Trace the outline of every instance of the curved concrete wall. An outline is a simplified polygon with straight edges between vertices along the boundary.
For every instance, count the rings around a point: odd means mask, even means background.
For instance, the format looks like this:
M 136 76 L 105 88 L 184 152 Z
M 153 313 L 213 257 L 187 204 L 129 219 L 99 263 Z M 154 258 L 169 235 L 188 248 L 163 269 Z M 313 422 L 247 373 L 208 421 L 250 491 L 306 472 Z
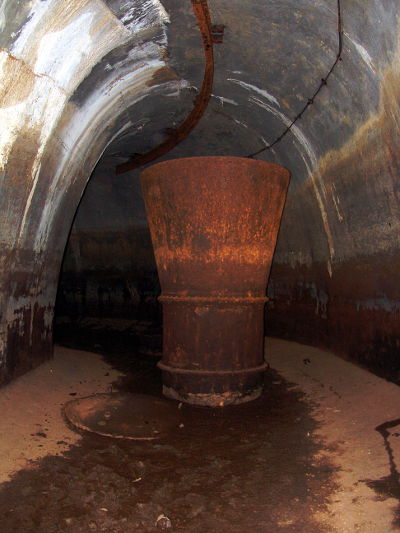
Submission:
M 0 372 L 2 382 L 36 364 L 51 354 L 52 316 L 60 262 L 74 213 L 91 172 L 101 156 L 109 169 L 136 152 L 143 152 L 155 146 L 185 117 L 201 84 L 203 64 L 199 34 L 189 0 L 98 0 L 13 2 L 6 0 L 0 8 L 1 122 L 0 153 L 1 279 L 2 283 Z M 343 30 L 343 58 L 316 100 L 282 141 L 259 157 L 286 165 L 293 174 L 269 289 L 271 304 L 266 318 L 269 333 L 329 346 L 395 379 L 400 379 L 399 315 L 400 297 L 396 274 L 399 263 L 399 74 L 400 70 L 399 25 L 400 8 L 395 2 L 342 0 Z M 204 117 L 192 135 L 170 153 L 167 158 L 200 155 L 247 155 L 273 141 L 296 115 L 331 67 L 337 52 L 337 3 L 333 0 L 270 0 L 209 0 L 214 22 L 226 25 L 222 44 L 215 45 L 216 74 L 212 100 Z M 92 211 L 103 200 L 100 193 L 82 208 Z M 105 216 L 104 231 L 110 225 Z
M 130 125 L 132 107 L 158 87 L 157 72 L 166 68 L 164 60 L 166 13 L 158 1 L 147 2 L 144 12 L 136 1 L 118 17 L 100 0 L 85 0 L 69 3 L 59 0 L 40 1 L 17 4 L 11 0 L 1 5 L 2 47 L 0 51 L 1 79 L 0 99 L 2 128 L 0 146 L 1 275 L 2 289 L 0 337 L 0 380 L 5 381 L 37 364 L 51 355 L 53 308 L 62 256 L 75 211 L 87 181 L 98 159 L 114 136 Z M 81 88 L 102 62 L 101 75 L 87 87 Z M 164 74 L 162 82 L 175 91 L 174 82 Z

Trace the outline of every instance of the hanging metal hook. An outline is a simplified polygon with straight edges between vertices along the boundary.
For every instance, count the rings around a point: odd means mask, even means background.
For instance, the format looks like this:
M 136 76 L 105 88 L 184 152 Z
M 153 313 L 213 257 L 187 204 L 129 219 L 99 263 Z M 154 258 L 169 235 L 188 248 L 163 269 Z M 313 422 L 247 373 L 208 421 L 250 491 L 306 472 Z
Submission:
M 205 67 L 203 81 L 201 89 L 195 100 L 194 108 L 182 124 L 176 129 L 170 129 L 168 132 L 168 138 L 161 144 L 148 152 L 144 154 L 138 154 L 132 157 L 126 162 L 121 164 L 116 167 L 116 175 L 121 174 L 137 168 L 154 160 L 166 154 L 181 142 L 186 139 L 203 115 L 211 97 L 214 75 L 214 65 L 213 42 L 211 20 L 208 4 L 206 0 L 191 0 L 194 13 L 197 19 L 202 38 L 203 48 L 205 59 Z

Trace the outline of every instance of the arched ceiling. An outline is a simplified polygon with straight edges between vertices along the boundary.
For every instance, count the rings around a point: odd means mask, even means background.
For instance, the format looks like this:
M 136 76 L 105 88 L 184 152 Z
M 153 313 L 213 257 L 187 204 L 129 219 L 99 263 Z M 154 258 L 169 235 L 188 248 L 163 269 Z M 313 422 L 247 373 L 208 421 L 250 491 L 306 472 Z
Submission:
M 128 160 L 132 155 L 144 153 L 161 143 L 189 114 L 202 82 L 204 61 L 199 30 L 190 0 L 81 0 L 73 4 L 53 0 L 45 1 L 4 2 L 0 9 L 2 58 L 4 79 L 11 79 L 11 90 L 6 87 L 3 114 L 4 131 L 1 149 L 4 164 L 17 131 L 24 128 L 26 141 L 26 117 L 35 109 L 27 123 L 34 131 L 40 131 L 36 158 L 31 170 L 34 183 L 41 181 L 35 174 L 39 167 L 43 173 L 42 155 L 55 159 L 55 152 L 47 149 L 51 138 L 59 138 L 62 153 L 57 159 L 59 167 L 53 186 L 52 204 L 56 206 L 63 196 L 63 188 L 56 191 L 58 182 L 69 182 L 65 175 L 72 159 L 90 167 L 104 151 L 102 162 L 111 167 Z M 215 45 L 215 77 L 210 104 L 200 123 L 190 136 L 166 157 L 176 157 L 213 154 L 246 156 L 274 142 L 301 110 L 329 71 L 338 53 L 338 0 L 270 0 L 209 0 L 212 22 L 224 26 L 223 42 Z M 398 5 L 390 1 L 340 0 L 343 37 L 342 59 L 313 103 L 282 140 L 258 156 L 287 166 L 292 174 L 287 220 L 291 220 L 292 231 L 284 231 L 279 250 L 294 253 L 299 263 L 305 257 L 326 261 L 331 271 L 333 261 L 348 255 L 335 240 L 343 228 L 334 189 L 341 188 L 345 197 L 361 184 L 327 179 L 323 176 L 335 157 L 360 135 L 378 135 L 372 120 L 394 120 L 397 97 L 390 75 L 398 61 Z M 51 225 L 51 217 L 39 227 Z M 43 239 L 39 234 L 37 250 Z M 26 211 L 24 221 L 30 219 Z
M 247 2 L 215 0 L 209 2 L 213 22 L 225 25 L 223 43 L 214 45 L 215 55 L 215 79 L 210 109 L 201 126 L 209 134 L 186 144 L 186 154 L 232 153 L 245 156 L 274 141 L 302 108 L 329 70 L 336 57 L 338 45 L 337 22 L 337 0 L 293 2 L 252 0 Z M 280 146 L 267 154 L 269 158 L 279 159 L 294 169 L 294 180 L 300 183 L 327 150 L 339 148 L 379 105 L 379 81 L 383 71 L 392 58 L 397 42 L 394 3 L 377 3 L 366 12 L 363 2 L 343 2 L 342 9 L 344 32 L 343 61 L 338 65 L 326 88 L 319 95 L 316 101 Z M 133 127 L 132 137 L 125 129 L 123 142 L 114 141 L 113 148 L 119 147 L 121 157 L 142 149 L 142 145 L 153 146 L 163 138 L 165 128 L 175 128 L 190 109 L 201 84 L 203 71 L 203 57 L 199 32 L 190 2 L 168 0 L 162 3 L 169 15 L 169 22 L 165 23 L 165 42 L 168 52 L 167 64 L 180 82 L 179 94 L 171 93 L 171 83 L 156 91 L 140 104 L 142 120 L 148 120 L 145 128 L 140 121 L 140 136 Z M 385 27 L 384 42 L 376 40 L 377 22 Z M 392 25 L 392 31 L 387 31 L 387 22 Z M 116 11 L 114 2 L 109 5 Z
M 190 0 L 4 0 L 0 5 L 0 233 L 3 294 L 0 325 L 0 367 L 7 359 L 8 339 L 32 339 L 36 314 L 44 330 L 51 331 L 52 309 L 61 259 L 76 208 L 96 163 L 117 185 L 137 177 L 138 171 L 116 177 L 114 169 L 135 154 L 143 154 L 164 141 L 171 129 L 176 129 L 189 114 L 202 84 L 204 61 L 200 34 Z M 342 56 L 323 90 L 282 140 L 257 157 L 285 165 L 293 173 L 272 273 L 270 292 L 289 305 L 307 299 L 319 320 L 326 321 L 328 301 L 331 306 L 331 331 L 338 332 L 343 325 L 338 315 L 347 313 L 362 338 L 365 314 L 376 313 L 378 322 L 388 310 L 397 310 L 400 297 L 395 271 L 400 262 L 399 171 L 400 111 L 400 87 L 399 4 L 390 0 L 340 0 L 343 40 Z M 273 142 L 302 109 L 331 68 L 338 52 L 338 0 L 208 0 L 213 24 L 224 25 L 223 43 L 215 44 L 215 78 L 208 110 L 190 136 L 164 157 L 171 158 L 200 155 L 248 155 Z M 29 343 L 20 352 L 31 358 L 32 349 Z M 385 318 L 385 331 L 397 329 Z
M 301 110 L 329 71 L 338 53 L 338 0 L 310 1 L 238 1 L 211 0 L 209 4 L 213 23 L 225 25 L 223 42 L 215 45 L 215 77 L 211 100 L 205 115 L 188 139 L 166 157 L 180 157 L 196 155 L 233 155 L 246 156 L 275 141 Z M 398 53 L 397 6 L 392 2 L 366 2 L 342 0 L 340 5 L 343 34 L 342 59 L 314 101 L 280 143 L 260 154 L 259 158 L 283 164 L 290 169 L 292 176 L 286 219 L 291 228 L 282 232 L 279 249 L 287 259 L 289 251 L 294 262 L 324 261 L 331 272 L 333 261 L 349 253 L 338 243 L 335 226 L 343 215 L 329 212 L 336 209 L 332 182 L 325 184 L 321 162 L 348 144 L 372 117 L 382 112 L 383 81 Z M 129 129 L 121 114 L 122 136 L 116 137 L 106 150 L 106 156 L 123 163 L 132 154 L 145 152 L 163 141 L 171 128 L 176 128 L 188 114 L 201 85 L 204 61 L 199 30 L 189 1 L 166 0 L 162 4 L 170 19 L 163 22 L 166 68 L 162 70 L 165 82 L 156 77 L 156 84 L 132 111 L 128 121 L 135 126 Z M 115 1 L 111 7 L 117 14 Z

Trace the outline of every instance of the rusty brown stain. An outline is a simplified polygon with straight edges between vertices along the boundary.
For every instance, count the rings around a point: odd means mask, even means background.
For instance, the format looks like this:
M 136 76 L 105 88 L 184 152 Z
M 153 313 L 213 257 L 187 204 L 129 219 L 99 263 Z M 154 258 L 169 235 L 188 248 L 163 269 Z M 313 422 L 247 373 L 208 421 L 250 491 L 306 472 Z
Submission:
M 179 77 L 173 69 L 167 66 L 166 66 L 159 69 L 154 73 L 152 77 L 146 84 L 149 88 L 150 87 L 161 84 L 166 82 L 180 79 Z
M 46 316 L 50 311 L 49 307 L 42 307 L 35 303 L 33 307 L 26 307 L 22 308 L 16 312 L 17 318 L 7 325 L 7 347 L 13 358 L 7 358 L 7 365 L 0 368 L 0 384 L 4 384 L 38 366 L 46 360 L 50 359 L 53 353 L 52 334 L 51 329 L 46 324 Z
M 385 168 L 393 179 L 398 179 L 400 164 L 400 155 L 396 145 L 400 132 L 398 125 L 400 118 L 399 104 L 400 98 L 400 75 L 396 64 L 398 60 L 394 60 L 394 64 L 387 68 L 382 77 L 379 107 L 377 112 L 373 114 L 363 123 L 357 129 L 348 141 L 340 149 L 330 150 L 319 160 L 318 169 L 324 181 L 339 183 L 338 176 L 346 175 L 346 181 L 351 179 L 353 174 L 357 180 L 362 176 L 369 176 L 376 178 L 374 172 L 382 172 Z M 367 187 L 370 184 L 365 179 Z M 400 49 L 396 54 L 400 55 Z
M 33 128 L 26 125 L 23 130 L 13 143 L 12 147 L 8 156 L 7 169 L 7 177 L 12 180 L 13 184 L 20 186 L 19 195 L 25 194 L 27 196 L 30 184 L 27 178 L 31 177 L 40 146 L 40 128 Z M 11 192 L 15 195 L 15 190 Z
M 2 104 L 2 107 L 10 107 L 18 104 L 24 101 L 30 94 L 34 86 L 37 76 L 25 62 L 12 55 L 10 52 L 0 47 L 0 51 L 8 55 L 7 59 L 3 67 L 2 78 L 6 80 L 12 80 L 11 85 L 4 85 L 0 90 L 0 100 Z
M 289 171 L 275 164 L 235 157 L 200 157 L 175 160 L 157 164 L 145 170 L 141 175 L 143 192 L 161 285 L 164 323 L 162 371 L 165 395 L 192 403 L 214 405 L 247 401 L 261 394 L 264 368 L 264 352 L 263 311 L 266 299 L 265 291 L 289 179 Z
M 400 199 L 399 178 L 400 171 L 399 128 L 400 75 L 398 69 L 399 50 L 392 64 L 388 66 L 382 77 L 379 107 L 356 130 L 347 142 L 338 149 L 327 152 L 319 161 L 318 172 L 325 191 L 324 204 L 334 238 L 335 254 L 331 276 L 326 272 L 326 266 L 320 261 L 294 266 L 282 262 L 274 264 L 271 276 L 275 294 L 269 306 L 267 326 L 269 334 L 323 347 L 363 365 L 380 375 L 400 383 L 400 292 L 398 277 L 400 265 L 399 242 L 400 220 L 398 216 Z M 303 213 L 295 213 L 296 206 L 288 205 L 289 226 L 296 214 L 303 215 L 307 200 L 313 196 L 309 179 L 298 194 L 297 203 L 303 206 Z M 321 253 L 323 245 L 322 240 L 318 240 L 317 230 L 311 227 L 317 207 L 313 205 L 309 222 L 305 221 Z M 315 292 L 323 291 L 326 297 L 324 316 L 319 311 Z M 294 245 L 303 250 L 307 243 L 302 240 Z M 314 296 L 307 287 L 314 285 Z
M 400 154 L 398 148 L 400 112 L 398 103 L 400 99 L 400 76 L 398 71 L 399 49 L 392 63 L 383 71 L 380 92 L 380 99 L 378 109 L 359 125 L 351 136 L 340 148 L 327 151 L 319 160 L 317 169 L 298 191 L 297 205 L 308 205 L 313 194 L 314 182 L 320 187 L 324 213 L 331 236 L 330 246 L 333 253 L 334 263 L 339 263 L 361 253 L 368 255 L 364 248 L 373 242 L 381 252 L 393 249 L 398 241 L 397 236 L 400 229 L 400 222 L 397 216 L 400 194 L 397 183 L 400 170 Z M 291 202 L 287 211 L 288 218 L 292 216 Z M 323 245 L 320 240 L 316 245 L 323 250 Z M 315 238 L 316 232 L 314 228 L 309 228 Z
M 214 65 L 213 42 L 211 30 L 211 20 L 207 2 L 206 0 L 191 0 L 194 13 L 195 13 L 202 37 L 203 48 L 205 57 L 205 68 L 203 81 L 201 89 L 196 98 L 194 107 L 191 112 L 182 124 L 176 129 L 169 130 L 168 138 L 161 144 L 143 155 L 138 155 L 133 157 L 128 161 L 115 167 L 117 175 L 130 171 L 154 160 L 162 156 L 170 151 L 188 136 L 200 120 L 204 113 L 211 98 L 214 74 Z

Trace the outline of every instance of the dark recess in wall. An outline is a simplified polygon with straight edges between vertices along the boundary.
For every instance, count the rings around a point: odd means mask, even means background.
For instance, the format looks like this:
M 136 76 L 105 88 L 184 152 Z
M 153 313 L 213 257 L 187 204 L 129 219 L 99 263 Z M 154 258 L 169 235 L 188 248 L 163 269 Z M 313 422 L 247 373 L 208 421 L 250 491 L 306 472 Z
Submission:
M 99 166 L 93 175 L 80 204 L 65 252 L 57 294 L 54 325 L 54 336 L 55 342 L 79 348 L 112 351 L 120 350 L 121 355 L 131 352 L 159 353 L 161 349 L 161 307 L 158 301 L 160 289 L 138 178 L 129 176 L 119 178 L 117 187 L 113 173 Z

